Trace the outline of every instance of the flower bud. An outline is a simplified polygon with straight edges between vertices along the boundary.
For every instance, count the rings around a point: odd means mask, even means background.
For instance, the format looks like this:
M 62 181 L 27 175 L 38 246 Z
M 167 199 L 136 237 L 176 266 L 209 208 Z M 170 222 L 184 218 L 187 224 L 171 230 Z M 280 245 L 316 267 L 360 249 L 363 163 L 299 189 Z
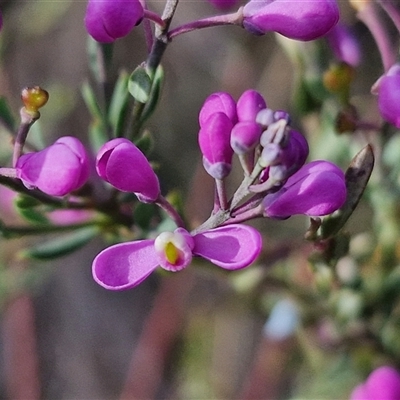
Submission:
M 133 192 L 137 196 L 139 200 L 146 203 L 153 202 L 159 197 L 160 191 L 159 181 L 150 164 L 145 156 L 133 143 L 126 139 L 122 138 L 117 138 L 108 142 L 101 147 L 96 158 L 96 169 L 99 176 L 106 181 L 119 190 L 125 192 Z
M 237 103 L 237 114 L 239 122 L 246 121 L 255 121 L 258 114 L 260 110 L 264 109 L 267 107 L 266 103 L 264 99 L 260 93 L 251 89 L 244 92 L 240 97 Z
M 40 115 L 38 110 L 46 104 L 48 100 L 49 96 L 48 92 L 38 86 L 33 87 L 27 87 L 22 90 L 21 94 L 21 98 L 24 105 L 24 111 L 30 115 L 28 116 L 35 118 L 39 118 Z
M 231 132 L 230 143 L 232 148 L 236 154 L 242 155 L 248 152 L 256 146 L 259 142 L 261 134 L 261 126 L 255 122 L 249 121 L 244 122 L 238 122 L 233 128 Z
M 199 123 L 201 128 L 204 125 L 210 116 L 218 112 L 224 113 L 231 121 L 234 125 L 237 121 L 236 102 L 229 93 L 223 92 L 217 92 L 210 95 L 205 101 L 200 111 L 199 116 Z
M 38 188 L 43 192 L 55 196 L 63 196 L 80 188 L 87 180 L 89 176 L 89 163 L 87 154 L 85 149 L 81 142 L 75 137 L 66 136 L 59 139 L 52 145 L 36 153 L 29 153 L 21 156 L 18 160 L 16 165 L 17 175 L 28 188 Z
M 306 41 L 313 40 L 323 36 L 339 21 L 339 9 L 335 0 L 306 0 L 298 1 L 276 0 L 251 0 L 243 7 L 243 27 L 250 32 L 257 35 L 261 35 L 271 31 L 275 31 L 291 39 Z
M 284 219 L 296 214 L 301 214 L 311 216 L 320 216 L 330 214 L 342 206 L 346 198 L 346 188 L 344 174 L 337 166 L 327 161 L 315 161 L 305 165 L 298 171 L 291 176 L 280 190 L 272 194 L 268 194 L 263 201 L 264 215 L 271 218 Z
M 113 42 L 117 39 L 128 35 L 134 27 L 140 23 L 144 14 L 143 8 L 139 0 L 89 0 L 86 11 L 85 18 L 85 25 L 88 32 L 96 41 L 104 43 L 109 43 Z
M 208 0 L 212 5 L 218 9 L 222 10 L 226 10 L 231 8 L 237 4 L 238 2 L 238 0 Z
M 378 105 L 381 116 L 387 121 L 400 129 L 400 64 L 394 64 L 385 75 L 380 78 L 377 84 L 378 98 Z
M 232 161 L 233 151 L 230 145 L 230 137 L 233 126 L 232 122 L 227 115 L 221 112 L 218 112 L 213 114 L 208 118 L 206 123 L 202 126 L 199 132 L 198 140 L 201 151 L 203 155 L 203 163 L 204 167 L 209 174 L 216 179 L 222 179 L 230 173 Z

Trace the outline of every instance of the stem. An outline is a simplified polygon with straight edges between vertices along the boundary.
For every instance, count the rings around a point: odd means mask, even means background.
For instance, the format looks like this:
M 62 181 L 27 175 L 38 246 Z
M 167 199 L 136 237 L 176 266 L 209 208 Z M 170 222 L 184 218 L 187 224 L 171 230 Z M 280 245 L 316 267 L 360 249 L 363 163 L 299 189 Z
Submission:
M 217 16 L 210 17 L 203 19 L 191 22 L 180 26 L 170 31 L 168 36 L 170 40 L 179 35 L 195 30 L 211 27 L 226 25 L 237 25 L 241 26 L 243 21 L 243 6 L 239 10 L 234 13 Z
M 386 29 L 385 28 L 383 22 L 379 16 L 376 9 L 375 4 L 371 2 L 360 10 L 358 11 L 357 15 L 358 19 L 364 23 L 370 31 L 375 41 L 381 56 L 383 66 L 386 72 L 395 62 L 396 60 L 395 52 Z
M 158 198 L 155 202 L 156 206 L 157 205 L 164 210 L 171 219 L 175 222 L 178 227 L 185 227 L 185 224 L 183 220 L 172 205 L 161 195 L 160 194 Z
M 378 0 L 378 2 L 382 8 L 383 9 L 394 24 L 399 32 L 400 34 L 400 14 L 399 9 L 395 6 L 391 0 Z
M 263 207 L 261 202 L 257 207 L 249 208 L 248 208 L 244 211 L 230 218 L 223 222 L 223 225 L 226 225 L 239 223 L 247 221 L 253 219 L 258 218 L 263 216 Z
M 23 106 L 20 111 L 21 123 L 18 129 L 14 145 L 12 163 L 13 167 L 15 167 L 20 156 L 21 156 L 24 145 L 28 134 L 30 129 L 33 124 L 40 116 L 38 111 L 36 116 L 30 115 Z
M 228 208 L 228 203 L 226 194 L 226 190 L 224 181 L 221 179 L 215 179 L 216 187 L 217 194 L 219 202 L 219 205 L 222 210 L 227 210 Z
M 165 26 L 165 21 L 156 13 L 147 9 L 145 9 L 144 12 L 144 18 L 146 19 L 154 22 L 162 28 Z

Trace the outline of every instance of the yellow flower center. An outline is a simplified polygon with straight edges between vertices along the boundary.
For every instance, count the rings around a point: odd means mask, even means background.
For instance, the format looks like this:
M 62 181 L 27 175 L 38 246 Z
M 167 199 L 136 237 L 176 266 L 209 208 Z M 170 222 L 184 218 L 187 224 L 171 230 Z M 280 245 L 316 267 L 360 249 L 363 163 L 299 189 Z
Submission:
M 165 246 L 165 254 L 168 261 L 170 263 L 174 265 L 175 265 L 179 257 L 179 251 L 175 245 L 171 242 L 168 242 Z

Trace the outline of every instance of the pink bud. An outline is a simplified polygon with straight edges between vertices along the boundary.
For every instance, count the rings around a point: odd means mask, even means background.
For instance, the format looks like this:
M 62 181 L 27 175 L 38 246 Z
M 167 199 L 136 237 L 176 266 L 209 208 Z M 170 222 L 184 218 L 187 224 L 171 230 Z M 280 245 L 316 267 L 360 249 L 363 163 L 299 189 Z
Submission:
M 277 0 L 252 0 L 243 7 L 243 27 L 253 34 L 261 35 L 271 31 L 275 31 L 291 39 L 306 41 L 313 40 L 323 36 L 327 33 L 335 26 L 339 19 L 339 9 L 335 0 L 305 0 L 299 1 Z
M 384 119 L 398 128 L 400 128 L 400 64 L 394 64 L 385 75 L 381 77 L 377 83 L 378 99 L 378 104 L 380 113 Z
M 231 133 L 230 142 L 232 148 L 236 154 L 242 155 L 248 152 L 256 146 L 259 142 L 262 131 L 260 125 L 255 122 L 249 121 L 244 122 L 238 122 L 233 128 Z
M 288 179 L 284 186 L 278 192 L 267 195 L 263 201 L 264 211 L 264 215 L 273 218 L 282 219 L 290 217 L 291 215 L 300 214 L 311 216 L 320 216 L 330 214 L 342 206 L 346 198 L 346 186 L 343 172 L 335 165 L 327 161 L 315 161 L 305 165 Z
M 203 155 L 203 164 L 207 172 L 216 179 L 222 179 L 230 173 L 232 161 L 233 151 L 230 145 L 230 137 L 233 126 L 232 122 L 227 115 L 221 112 L 218 112 L 211 115 L 206 122 L 201 128 L 199 132 L 198 140 L 201 151 Z
M 145 155 L 129 140 L 122 138 L 118 138 L 110 141 L 103 145 L 98 153 L 96 161 L 96 169 L 100 177 L 121 191 L 135 193 L 141 202 L 154 202 L 158 197 L 160 193 L 160 187 L 158 179 Z
M 141 22 L 144 14 L 143 8 L 139 0 L 89 0 L 85 17 L 85 25 L 88 32 L 96 41 L 104 43 L 110 43 L 129 34 L 134 27 Z
M 88 157 L 85 149 L 81 142 L 75 137 L 66 136 L 59 139 L 52 145 L 36 153 L 30 153 L 23 155 L 18 159 L 16 167 L 17 171 L 17 175 L 27 187 L 36 188 L 47 194 L 55 196 L 63 196 L 71 192 L 80 188 L 87 180 L 89 176 L 89 166 Z
M 204 125 L 210 116 L 218 112 L 224 113 L 232 122 L 234 125 L 237 121 L 236 102 L 229 93 L 223 92 L 217 92 L 210 95 L 205 101 L 200 111 L 199 116 L 199 123 L 201 128 Z
M 233 7 L 234 6 L 238 3 L 238 0 L 208 0 L 212 5 L 218 9 L 223 10 L 225 10 Z
M 265 101 L 262 95 L 258 92 L 250 89 L 244 92 L 240 97 L 237 103 L 237 115 L 239 121 L 255 121 L 258 114 L 260 110 L 265 109 L 267 106 Z

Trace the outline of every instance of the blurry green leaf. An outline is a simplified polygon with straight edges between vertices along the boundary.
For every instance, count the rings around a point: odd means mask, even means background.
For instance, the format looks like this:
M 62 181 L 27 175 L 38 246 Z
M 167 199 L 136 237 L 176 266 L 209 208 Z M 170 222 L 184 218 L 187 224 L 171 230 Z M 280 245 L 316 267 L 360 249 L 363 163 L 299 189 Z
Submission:
M 129 77 L 126 72 L 122 72 L 119 77 L 115 85 L 114 91 L 111 99 L 109 108 L 108 117 L 112 128 L 114 133 L 114 137 L 123 137 L 123 130 L 125 119 L 127 112 L 130 98 L 128 90 L 128 85 Z
M 15 129 L 15 120 L 13 115 L 10 109 L 7 101 L 5 97 L 1 96 L 3 97 L 0 97 L 0 118 L 11 132 Z
M 150 96 L 147 102 L 141 118 L 141 124 L 150 117 L 155 110 L 156 107 L 160 98 L 163 83 L 164 79 L 164 71 L 161 65 L 159 65 L 155 73 L 151 90 Z
M 149 230 L 152 221 L 156 211 L 156 207 L 152 204 L 138 203 L 136 207 L 135 208 L 133 216 L 135 225 L 136 225 L 145 231 Z
M 141 103 L 146 103 L 149 99 L 151 93 L 152 87 L 152 83 L 151 79 L 146 70 L 145 66 L 138 66 L 129 77 L 128 86 L 128 90 L 130 94 L 134 97 L 134 99 Z
M 151 151 L 154 145 L 154 140 L 151 134 L 148 130 L 145 130 L 144 132 L 139 139 L 135 141 L 135 145 L 145 154 L 148 155 Z
M 94 154 L 97 154 L 98 151 L 102 145 L 108 141 L 108 139 L 109 139 L 104 130 L 104 126 L 98 121 L 93 121 L 89 127 L 89 138 L 90 144 Z
M 92 88 L 88 82 L 84 82 L 81 89 L 82 95 L 86 105 L 93 119 L 102 121 L 103 117 L 101 109 L 97 101 L 96 96 Z
M 24 209 L 31 208 L 37 206 L 41 204 L 40 201 L 30 196 L 27 196 L 23 194 L 20 194 L 15 198 L 14 203 L 17 208 Z
M 374 166 L 374 157 L 371 145 L 366 145 L 353 159 L 345 174 L 347 191 L 347 197 L 343 206 L 331 216 L 324 219 L 321 226 L 321 239 L 326 239 L 335 235 L 344 225 L 355 209 L 361 197 L 368 182 Z
M 22 252 L 23 257 L 41 260 L 47 260 L 57 258 L 72 253 L 85 245 L 98 234 L 98 228 L 94 226 L 90 226 L 79 229 L 71 233 L 57 237 L 57 238 L 44 243 L 41 243 Z

